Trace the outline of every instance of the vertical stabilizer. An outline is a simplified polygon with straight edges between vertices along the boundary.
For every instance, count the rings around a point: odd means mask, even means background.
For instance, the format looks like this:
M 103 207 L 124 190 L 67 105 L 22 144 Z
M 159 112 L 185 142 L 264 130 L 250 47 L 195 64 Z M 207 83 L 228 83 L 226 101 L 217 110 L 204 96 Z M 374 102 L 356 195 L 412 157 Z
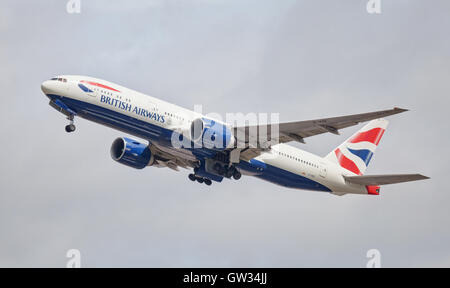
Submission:
M 325 159 L 337 164 L 346 169 L 358 175 L 363 175 L 388 125 L 388 121 L 384 119 L 377 119 L 371 121 L 356 133 L 335 149 L 326 156 Z

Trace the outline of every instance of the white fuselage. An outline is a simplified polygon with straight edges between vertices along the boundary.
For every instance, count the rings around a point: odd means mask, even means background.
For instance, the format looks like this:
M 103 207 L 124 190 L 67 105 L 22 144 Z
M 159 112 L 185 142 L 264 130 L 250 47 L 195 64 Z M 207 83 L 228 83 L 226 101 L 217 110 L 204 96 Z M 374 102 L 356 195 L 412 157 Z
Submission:
M 130 122 L 114 122 L 115 120 L 107 121 L 108 112 L 101 112 L 91 107 L 100 107 L 107 111 L 119 113 L 132 119 L 150 124 L 160 129 L 175 131 L 188 130 L 193 120 L 204 116 L 195 112 L 107 81 L 85 76 L 58 76 L 67 81 L 47 81 L 42 84 L 42 90 L 50 99 L 54 95 L 85 105 L 85 109 L 78 116 L 92 120 L 102 116 L 100 123 L 142 138 L 146 131 L 138 125 L 134 125 Z M 367 194 L 366 186 L 347 183 L 343 176 L 357 175 L 321 157 L 286 144 L 278 144 L 271 147 L 270 151 L 262 154 L 254 159 L 277 169 L 281 174 L 269 179 L 279 179 L 275 177 L 283 177 L 283 171 L 305 178 L 324 186 L 331 192 L 338 194 L 345 193 Z M 186 150 L 178 153 L 187 157 L 192 157 L 192 152 Z M 80 82 L 88 90 L 84 91 L 79 87 Z M 282 181 L 273 180 L 272 182 L 283 185 Z M 314 190 L 313 186 L 304 188 Z M 148 141 L 153 141 L 147 138 Z

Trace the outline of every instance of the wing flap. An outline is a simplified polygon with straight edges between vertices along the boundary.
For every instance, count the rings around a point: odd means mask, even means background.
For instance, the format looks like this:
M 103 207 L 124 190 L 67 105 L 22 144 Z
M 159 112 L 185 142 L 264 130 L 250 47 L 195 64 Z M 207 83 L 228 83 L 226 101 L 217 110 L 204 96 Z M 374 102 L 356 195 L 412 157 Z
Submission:
M 383 185 L 414 181 L 429 179 L 429 177 L 419 174 L 390 174 L 386 175 L 375 175 L 353 176 L 344 176 L 345 180 L 351 183 L 369 186 Z
M 155 167 L 167 167 L 174 170 L 178 171 L 178 167 L 183 167 L 181 168 L 187 169 L 196 167 L 197 159 L 193 155 L 186 154 L 180 149 L 170 148 L 158 145 L 159 144 L 152 143 L 151 147 L 152 153 L 154 153 L 156 161 L 159 164 Z

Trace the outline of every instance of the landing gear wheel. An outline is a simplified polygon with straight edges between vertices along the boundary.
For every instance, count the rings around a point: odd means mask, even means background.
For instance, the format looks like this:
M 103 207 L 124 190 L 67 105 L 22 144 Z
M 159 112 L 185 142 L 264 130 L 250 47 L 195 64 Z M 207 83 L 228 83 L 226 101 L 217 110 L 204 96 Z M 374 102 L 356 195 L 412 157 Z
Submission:
M 233 178 L 236 180 L 239 180 L 241 177 L 242 176 L 240 172 L 236 169 L 235 169 L 233 174 Z
M 213 182 L 209 179 L 204 179 L 204 183 L 208 186 L 210 186 L 212 183 Z
M 198 183 L 203 183 L 204 181 L 204 179 L 202 178 L 198 178 L 196 179 Z
M 66 118 L 70 121 L 69 125 L 65 126 L 65 131 L 68 133 L 74 132 L 76 128 L 74 124 L 74 115 L 70 115 Z
M 227 169 L 225 175 L 226 178 L 231 178 L 234 174 L 234 169 L 235 168 L 231 167 Z
M 196 181 L 196 178 L 194 174 L 189 174 L 188 177 L 191 181 Z
M 74 124 L 70 124 L 66 126 L 65 127 L 65 131 L 68 133 L 74 132 L 76 129 L 75 125 Z

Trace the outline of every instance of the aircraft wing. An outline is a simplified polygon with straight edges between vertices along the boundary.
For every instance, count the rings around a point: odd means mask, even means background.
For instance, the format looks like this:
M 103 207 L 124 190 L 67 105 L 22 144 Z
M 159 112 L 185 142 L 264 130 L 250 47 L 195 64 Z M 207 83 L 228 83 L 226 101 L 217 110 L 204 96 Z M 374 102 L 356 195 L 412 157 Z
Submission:
M 409 110 L 396 107 L 392 109 L 359 114 L 311 120 L 292 122 L 278 123 L 278 131 L 274 130 L 273 134 L 271 124 L 251 126 L 239 126 L 233 127 L 233 131 L 237 138 L 237 142 L 243 147 L 241 153 L 241 159 L 248 160 L 257 156 L 270 147 L 273 143 L 284 143 L 294 141 L 305 143 L 304 139 L 313 136 L 325 133 L 331 133 L 339 135 L 339 130 L 356 125 L 360 123 L 404 112 Z M 262 144 L 258 138 L 269 139 Z M 264 137 L 260 137 L 259 134 L 264 134 Z
M 359 114 L 328 118 L 303 121 L 278 123 L 279 140 L 280 143 L 296 141 L 304 143 L 303 139 L 309 137 L 329 132 L 335 134 L 339 134 L 338 130 L 359 124 L 360 123 L 404 112 L 409 110 L 395 107 L 396 108 L 391 109 Z M 234 135 L 239 135 L 238 132 L 243 132 L 247 136 L 257 136 L 255 135 L 248 135 L 253 131 L 267 131 L 268 138 L 271 135 L 271 124 L 266 125 L 250 126 L 242 126 L 234 127 Z
M 186 169 L 197 167 L 197 161 L 196 157 L 186 153 L 181 149 L 170 148 L 158 145 L 159 144 L 152 143 L 151 148 L 152 152 L 155 156 L 155 166 L 160 168 L 165 167 L 178 171 L 178 166 Z
M 429 179 L 429 177 L 418 174 L 390 174 L 388 175 L 374 175 L 352 176 L 344 176 L 345 180 L 351 183 L 369 186 L 374 186 L 392 184 L 421 180 Z

